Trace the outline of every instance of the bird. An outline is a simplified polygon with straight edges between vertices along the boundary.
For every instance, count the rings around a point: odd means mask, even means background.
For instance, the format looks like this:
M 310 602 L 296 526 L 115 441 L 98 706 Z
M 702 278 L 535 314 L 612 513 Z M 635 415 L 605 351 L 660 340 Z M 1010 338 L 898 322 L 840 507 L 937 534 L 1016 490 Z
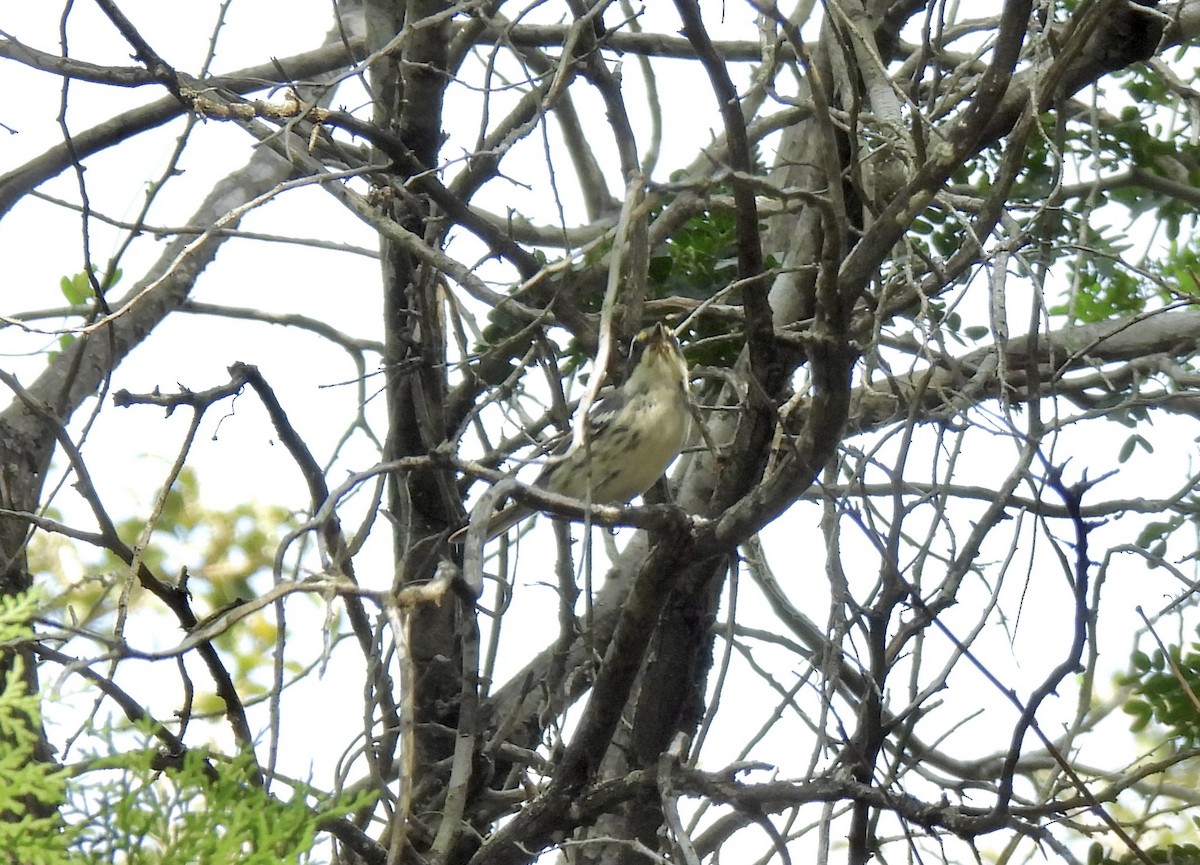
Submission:
M 587 433 L 581 445 L 550 461 L 532 485 L 547 491 L 596 504 L 624 504 L 649 489 L 681 452 L 687 440 L 691 418 L 688 390 L 689 372 L 676 335 L 669 327 L 660 322 L 637 333 L 631 343 L 626 377 L 620 387 L 600 401 L 586 417 Z M 485 541 L 497 537 L 535 512 L 535 508 L 514 501 L 496 513 L 488 524 Z M 450 543 L 462 543 L 467 526 L 450 535 Z

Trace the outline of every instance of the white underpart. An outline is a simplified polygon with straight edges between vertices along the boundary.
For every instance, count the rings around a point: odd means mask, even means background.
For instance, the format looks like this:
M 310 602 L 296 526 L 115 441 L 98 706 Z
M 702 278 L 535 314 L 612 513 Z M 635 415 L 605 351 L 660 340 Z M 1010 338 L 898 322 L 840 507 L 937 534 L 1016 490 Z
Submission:
M 620 456 L 620 462 L 600 465 L 604 461 L 586 445 L 568 458 L 568 463 L 592 462 L 593 471 L 589 473 L 570 470 L 575 466 L 563 466 L 554 473 L 549 486 L 556 492 L 600 504 L 624 503 L 650 488 L 678 455 L 686 442 L 690 420 L 686 391 L 687 372 L 685 363 L 668 345 L 648 346 L 646 356 L 622 388 L 629 401 L 626 410 L 638 412 L 638 437 Z

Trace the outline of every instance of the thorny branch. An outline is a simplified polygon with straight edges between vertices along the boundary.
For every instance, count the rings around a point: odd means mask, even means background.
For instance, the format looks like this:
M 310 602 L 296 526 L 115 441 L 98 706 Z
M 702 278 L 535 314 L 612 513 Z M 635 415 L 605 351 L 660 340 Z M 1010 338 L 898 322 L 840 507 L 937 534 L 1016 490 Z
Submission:
M 181 71 L 112 0 L 96 1 L 141 65 L 107 67 L 0 38 L 0 53 L 50 77 L 114 87 L 167 87 L 171 98 L 111 118 L 0 177 L 0 215 L 71 164 L 93 171 L 92 158 L 182 114 L 246 131 L 261 157 L 206 202 L 192 244 L 178 243 L 129 295 L 4 313 L 13 337 L 63 336 L 50 378 L 28 387 L 0 371 L 14 404 L 0 419 L 0 522 L 113 552 L 186 631 L 169 647 L 117 627 L 92 662 L 37 644 L 31 651 L 70 670 L 179 754 L 195 728 L 167 731 L 128 690 L 87 663 L 202 655 L 239 745 L 254 754 L 258 722 L 215 646 L 273 607 L 276 627 L 266 780 L 278 775 L 284 665 L 300 639 L 287 631 L 283 600 L 308 593 L 347 611 L 365 684 L 337 784 L 382 792 L 379 808 L 321 824 L 347 850 L 368 862 L 523 863 L 568 842 L 585 862 L 604 861 L 607 844 L 665 859 L 657 836 L 603 837 L 643 804 L 662 817 L 680 861 L 699 862 L 749 838 L 785 862 L 819 825 L 818 862 L 847 823 L 853 862 L 907 844 L 906 855 L 1003 830 L 1070 857 L 1066 821 L 1087 810 L 1146 862 L 1111 803 L 1173 763 L 1125 774 L 1106 788 L 1042 729 L 1045 703 L 1080 665 L 1100 592 L 1089 592 L 1090 548 L 1122 551 L 1090 521 L 1162 510 L 1185 526 L 1197 509 L 1191 482 L 1084 504 L 1089 484 L 1067 485 L 1057 467 L 1035 479 L 1033 461 L 1087 423 L 1165 413 L 1200 416 L 1193 365 L 1200 327 L 1184 285 L 1155 284 L 1183 301 L 1061 326 L 1048 298 L 1032 303 L 1029 334 L 1015 337 L 992 302 L 994 343 L 966 349 L 955 321 L 974 309 L 974 273 L 997 295 L 1057 240 L 1120 263 L 1094 236 L 1045 230 L 1065 201 L 1139 189 L 1194 204 L 1188 183 L 1154 163 L 1068 184 L 1068 124 L 1091 124 L 1097 142 L 1116 122 L 1072 95 L 1084 84 L 1191 37 L 1185 15 L 1168 21 L 1154 3 L 1091 2 L 1038 19 L 1029 0 L 1007 2 L 995 19 L 961 23 L 946 4 L 824 3 L 828 24 L 757 1 L 757 41 L 723 39 L 695 0 L 676 0 L 681 32 L 630 31 L 613 3 L 570 2 L 567 24 L 539 24 L 540 3 L 409 4 L 426 16 L 383 33 L 371 3 L 363 39 L 354 2 L 343 0 L 338 44 L 224 77 Z M 255 366 L 234 364 L 229 382 L 205 391 L 116 393 L 115 405 L 191 409 L 193 432 L 208 409 L 251 390 L 307 489 L 300 522 L 274 549 L 273 583 L 199 621 L 187 591 L 146 565 L 141 547 L 123 544 L 72 414 L 171 311 L 211 312 L 249 324 L 292 324 L 351 353 L 359 380 L 352 422 L 325 465 L 306 406 L 283 399 Z M 575 403 L 580 369 L 600 381 L 609 331 L 695 311 L 684 337 L 703 417 L 721 432 L 683 458 L 675 504 L 587 506 L 521 483 L 506 471 Z M 477 478 L 491 483 L 481 514 L 506 495 L 552 514 L 648 531 L 625 534 L 593 596 L 564 565 L 549 586 L 535 528 L 526 547 L 469 545 L 463 560 L 428 537 L 434 578 L 397 588 L 361 566 L 381 498 L 354 492 L 430 470 L 442 471 L 455 508 Z M 260 308 L 188 299 L 192 286 L 226 240 L 262 237 L 234 227 L 243 214 L 316 185 L 374 234 L 369 242 L 324 246 L 363 251 L 379 238 L 397 320 L 355 331 L 340 319 L 344 274 L 278 273 L 323 295 L 324 309 Z M 1029 524 L 1072 530 L 1070 641 L 1024 702 L 984 653 L 996 618 L 1008 624 L 1007 595 Z M 742 760 L 755 760 L 774 733 L 812 744 L 795 781 L 743 782 L 759 762 L 706 773 L 681 762 L 693 718 L 672 719 L 678 736 L 653 769 L 619 770 L 623 731 L 655 706 L 664 681 L 742 728 Z M 688 62 L 688 87 L 660 90 L 704 113 L 692 80 L 715 96 L 714 137 L 643 185 L 638 173 L 645 143 L 628 54 Z M 707 695 L 713 623 L 689 606 L 698 652 L 686 674 L 644 683 L 671 646 L 658 642 L 663 611 L 702 589 L 716 599 L 739 546 L 775 618 L 749 623 L 754 605 L 731 597 L 721 695 Z M 445 400 L 410 401 L 428 441 L 397 459 L 381 458 L 399 431 L 380 427 L 363 358 L 403 343 L 383 373 L 449 385 Z M 955 738 L 980 728 L 967 712 L 942 725 L 963 658 L 1019 709 L 1007 745 L 957 754 Z M 40 496 L 52 440 L 97 528 L 75 528 Z M 119 210 L 37 194 L 37 202 L 125 233 L 121 257 L 147 227 L 164 193 L 156 188 L 136 221 L 108 218 Z M 886 191 L 869 185 L 872 136 L 881 128 L 914 151 Z M 415 616 L 442 602 L 459 605 L 437 653 L 424 657 L 412 643 Z M 1014 194 L 1037 146 L 1053 150 L 1053 188 L 1029 209 Z M 447 97 L 445 112 L 375 86 L 374 70 Z M 521 621 L 538 591 L 554 595 L 544 647 Z M 448 674 L 435 722 L 417 716 L 416 694 Z M 973 447 L 988 451 L 981 481 L 961 474 Z M 284 579 L 284 558 L 312 561 L 310 579 Z M 158 186 L 210 167 L 174 160 Z M 507 193 L 554 202 L 545 213 L 526 213 Z M 1067 792 L 1037 786 L 1046 767 L 1070 779 Z M 697 825 L 684 825 L 678 800 L 698 802 Z M 357 507 L 368 511 L 354 535 L 340 521 Z M 948 792 L 938 803 L 913 793 L 931 782 Z M 620 221 L 613 189 L 636 189 Z M 659 9 L 620 10 L 650 27 Z M 1149 552 L 1182 582 L 1184 564 Z M 417 752 L 441 737 L 441 761 Z M 325 235 L 327 210 L 304 214 Z M 342 445 L 363 432 L 369 455 Z M 1178 79 L 1168 93 L 1186 103 L 1192 96 Z M 942 632 L 952 645 L 942 657 L 930 638 Z M 5 559 L 23 568 L 24 540 Z M 755 62 L 747 84 L 732 63 Z M 803 531 L 819 507 L 821 534 Z M 492 581 L 495 610 L 478 605 Z M 370 837 L 382 817 L 391 837 Z

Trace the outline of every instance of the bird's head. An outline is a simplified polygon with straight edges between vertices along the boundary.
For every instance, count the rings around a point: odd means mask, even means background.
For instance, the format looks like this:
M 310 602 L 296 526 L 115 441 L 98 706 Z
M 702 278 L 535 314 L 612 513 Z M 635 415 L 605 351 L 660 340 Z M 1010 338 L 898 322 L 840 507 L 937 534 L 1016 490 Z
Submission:
M 632 341 L 628 365 L 626 389 L 643 390 L 665 387 L 687 387 L 688 369 L 677 338 L 670 328 L 660 322 L 639 332 Z

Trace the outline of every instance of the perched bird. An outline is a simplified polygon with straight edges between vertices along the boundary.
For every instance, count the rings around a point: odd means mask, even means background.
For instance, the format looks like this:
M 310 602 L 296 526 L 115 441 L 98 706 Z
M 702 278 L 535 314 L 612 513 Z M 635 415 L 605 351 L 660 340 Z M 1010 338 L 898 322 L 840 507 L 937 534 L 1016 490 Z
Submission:
M 548 491 L 597 504 L 625 503 L 648 490 L 683 449 L 690 423 L 687 365 L 673 331 L 661 322 L 638 333 L 632 341 L 625 380 L 620 388 L 599 402 L 587 417 L 588 431 L 583 443 L 564 458 L 552 459 L 533 484 Z M 533 513 L 536 509 L 514 502 L 493 515 L 485 539 L 495 538 Z M 467 530 L 462 528 L 449 538 L 454 543 L 461 542 Z

